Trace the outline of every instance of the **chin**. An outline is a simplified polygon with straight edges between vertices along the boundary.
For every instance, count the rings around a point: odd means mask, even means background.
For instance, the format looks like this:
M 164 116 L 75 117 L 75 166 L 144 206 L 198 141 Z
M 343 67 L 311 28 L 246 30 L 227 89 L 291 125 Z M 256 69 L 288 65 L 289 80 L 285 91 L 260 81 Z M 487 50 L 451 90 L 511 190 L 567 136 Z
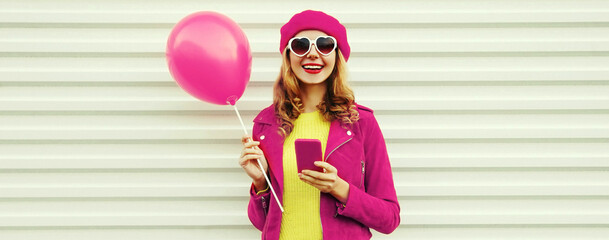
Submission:
M 306 84 L 317 84 L 324 83 L 325 81 L 329 76 L 329 74 L 324 74 L 323 77 L 320 73 L 320 76 L 308 76 L 311 74 L 304 73 L 300 74 L 296 74 L 296 77 L 302 82 Z
M 301 81 L 302 83 L 310 85 L 315 85 L 323 83 L 325 81 Z
M 302 83 L 314 85 L 315 84 L 320 84 L 325 82 L 325 79 L 300 79 L 299 77 L 299 79 Z

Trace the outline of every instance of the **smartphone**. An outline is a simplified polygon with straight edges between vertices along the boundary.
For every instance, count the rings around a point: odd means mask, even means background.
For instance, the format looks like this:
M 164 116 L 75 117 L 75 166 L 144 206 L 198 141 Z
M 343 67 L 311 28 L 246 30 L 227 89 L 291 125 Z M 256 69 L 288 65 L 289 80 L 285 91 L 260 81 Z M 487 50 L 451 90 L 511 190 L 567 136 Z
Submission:
M 295 150 L 297 161 L 298 173 L 301 173 L 305 169 L 323 172 L 323 169 L 314 165 L 314 161 L 322 161 L 323 159 L 321 144 L 320 140 L 316 139 L 295 139 Z

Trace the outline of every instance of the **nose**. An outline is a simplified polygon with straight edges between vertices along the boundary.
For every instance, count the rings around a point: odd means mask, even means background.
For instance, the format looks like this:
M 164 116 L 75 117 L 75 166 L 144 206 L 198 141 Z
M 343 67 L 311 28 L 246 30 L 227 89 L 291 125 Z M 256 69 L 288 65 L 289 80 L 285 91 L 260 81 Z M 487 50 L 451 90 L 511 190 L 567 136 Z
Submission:
M 315 59 L 319 58 L 319 54 L 317 50 L 317 48 L 314 42 L 310 47 L 311 47 L 310 51 L 307 54 L 307 58 Z

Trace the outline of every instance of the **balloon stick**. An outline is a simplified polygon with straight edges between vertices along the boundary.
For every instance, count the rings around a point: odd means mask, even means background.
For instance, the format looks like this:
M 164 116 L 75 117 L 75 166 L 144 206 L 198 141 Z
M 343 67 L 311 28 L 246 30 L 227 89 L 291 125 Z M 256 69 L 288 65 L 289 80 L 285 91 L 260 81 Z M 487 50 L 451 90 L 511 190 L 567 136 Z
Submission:
M 284 210 L 278 198 L 264 169 L 261 163 L 260 159 L 257 159 L 258 164 L 261 170 L 262 171 L 267 183 L 268 184 L 273 195 L 282 213 L 284 212 Z M 236 106 L 237 105 L 232 104 L 242 126 L 244 132 L 247 136 L 248 133 L 240 114 Z M 250 140 L 251 139 L 248 139 L 248 143 Z

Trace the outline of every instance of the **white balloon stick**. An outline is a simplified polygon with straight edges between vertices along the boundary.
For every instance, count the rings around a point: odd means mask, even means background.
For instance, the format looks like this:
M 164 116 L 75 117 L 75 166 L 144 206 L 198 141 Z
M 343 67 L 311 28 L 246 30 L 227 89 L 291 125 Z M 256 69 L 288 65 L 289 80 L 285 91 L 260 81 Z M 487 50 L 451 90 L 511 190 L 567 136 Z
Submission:
M 257 159 L 258 164 L 261 170 L 262 171 L 267 183 L 268 184 L 273 195 L 282 213 L 284 212 L 284 210 L 278 198 L 264 169 L 261 163 L 260 159 Z M 236 113 L 242 126 L 243 130 L 246 135 L 248 135 L 248 133 L 240 114 L 235 104 L 233 106 Z

